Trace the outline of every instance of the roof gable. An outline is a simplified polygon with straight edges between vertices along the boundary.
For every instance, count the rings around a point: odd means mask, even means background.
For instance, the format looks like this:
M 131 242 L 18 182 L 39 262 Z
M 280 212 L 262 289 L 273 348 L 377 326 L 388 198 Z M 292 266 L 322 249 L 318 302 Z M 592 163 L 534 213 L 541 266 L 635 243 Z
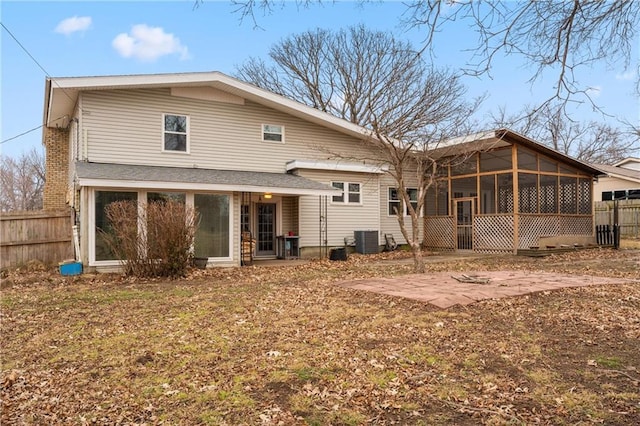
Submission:
M 627 169 L 638 170 L 640 170 L 640 158 L 630 157 L 628 157 L 614 164 L 615 167 L 619 167 Z
M 218 72 L 135 75 L 46 78 L 43 124 L 49 127 L 66 127 L 72 117 L 80 92 L 102 90 L 158 88 L 182 88 L 183 93 L 189 91 L 187 88 L 201 87 L 227 93 L 229 97 L 237 102 L 242 98 L 334 130 L 353 137 L 360 138 L 367 137 L 370 133 L 364 128 L 345 120 L 274 93 Z

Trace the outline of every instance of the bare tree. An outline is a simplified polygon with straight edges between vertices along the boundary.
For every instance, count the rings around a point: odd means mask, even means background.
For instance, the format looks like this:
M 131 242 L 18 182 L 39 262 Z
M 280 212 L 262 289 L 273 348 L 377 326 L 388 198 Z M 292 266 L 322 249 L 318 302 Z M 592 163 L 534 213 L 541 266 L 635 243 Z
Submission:
M 386 91 L 386 84 L 396 75 L 402 75 L 403 79 L 411 78 L 420 56 L 409 43 L 400 41 L 385 33 L 370 31 L 361 25 L 336 32 L 320 29 L 289 36 L 271 48 L 269 54 L 272 63 L 268 64 L 262 59 L 251 58 L 237 69 L 237 76 L 256 85 L 357 124 L 370 123 L 373 119 L 372 112 L 392 98 Z
M 388 168 L 387 172 L 394 180 L 400 202 L 395 211 L 399 226 L 403 236 L 411 248 L 414 260 L 414 271 L 419 274 L 425 271 L 420 242 L 420 229 L 427 191 L 437 182 L 439 170 L 447 165 L 462 162 L 472 153 L 468 151 L 456 151 L 456 146 L 447 147 L 447 142 L 456 137 L 470 134 L 474 125 L 470 119 L 481 101 L 469 103 L 465 101 L 466 88 L 460 83 L 459 77 L 448 72 L 422 68 L 418 65 L 408 80 L 405 76 L 392 77 L 386 84 L 387 98 L 383 104 L 371 109 L 374 103 L 367 103 L 372 121 L 363 125 L 371 131 L 370 137 L 364 142 Z M 411 226 L 409 231 L 405 217 L 405 209 L 408 214 Z M 412 197 L 409 187 L 415 187 L 418 192 Z
M 5 156 L 2 157 L 0 167 L 0 209 L 4 212 L 12 211 L 37 210 L 42 208 L 43 193 L 45 178 L 45 162 L 43 153 L 35 148 L 30 151 L 25 152 L 16 158 Z
M 509 127 L 534 139 L 560 152 L 574 157 L 585 162 L 595 164 L 613 164 L 627 157 L 634 155 L 640 148 L 640 135 L 637 128 L 628 125 L 624 128 L 597 121 L 591 121 L 584 123 L 570 120 L 563 111 L 562 105 L 547 104 L 542 107 L 527 107 L 520 113 L 510 116 L 502 109 L 492 117 L 495 127 Z
M 595 62 L 620 63 L 626 68 L 631 64 L 632 43 L 640 25 L 640 2 L 621 0 L 608 1 L 590 0 L 557 1 L 553 0 L 508 2 L 477 1 L 453 2 L 428 1 L 412 1 L 405 23 L 411 26 L 424 27 L 427 33 L 426 46 L 431 47 L 435 42 L 437 33 L 449 23 L 456 21 L 469 21 L 478 35 L 478 44 L 472 49 L 473 55 L 468 72 L 477 75 L 490 73 L 495 58 L 501 54 L 522 56 L 533 68 L 531 80 L 539 78 L 546 70 L 556 73 L 555 92 L 551 99 L 567 100 L 580 93 L 589 99 L 588 88 L 580 86 L 577 77 L 578 68 L 589 69 Z
M 238 76 L 257 85 L 363 126 L 369 132 L 363 141 L 367 154 L 327 152 L 331 157 L 362 160 L 380 164 L 394 180 L 400 202 L 396 213 L 401 232 L 413 251 L 416 272 L 424 271 L 419 232 L 422 211 L 427 190 L 435 181 L 435 172 L 443 157 L 435 158 L 430 154 L 446 140 L 468 132 L 472 125 L 469 118 L 477 108 L 480 101 L 466 102 L 466 90 L 459 77 L 447 70 L 439 70 L 428 66 L 410 44 L 397 41 L 386 33 L 370 31 L 361 26 L 334 33 L 320 29 L 289 37 L 272 48 L 270 54 L 273 64 L 251 58 L 238 72 Z M 405 210 L 409 213 L 411 229 L 406 221 Z M 410 194 L 408 187 L 417 188 L 417 194 Z
M 640 26 L 640 1 L 628 0 L 584 0 L 562 1 L 556 0 L 502 1 L 472 1 L 414 0 L 406 3 L 407 9 L 400 19 L 408 28 L 423 28 L 425 33 L 424 50 L 430 51 L 438 42 L 438 34 L 455 22 L 463 24 L 468 23 L 478 34 L 478 43 L 468 48 L 472 53 L 469 59 L 467 73 L 474 75 L 490 75 L 495 59 L 502 55 L 523 57 L 532 67 L 531 81 L 536 80 L 548 71 L 556 76 L 554 88 L 547 101 L 562 101 L 593 102 L 589 95 L 589 88 L 581 85 L 578 78 L 580 70 L 589 70 L 594 63 L 602 62 L 628 69 L 632 59 L 633 43 L 637 43 L 637 33 Z M 256 10 L 274 14 L 278 6 L 284 6 L 284 0 L 232 0 L 241 19 L 250 18 L 256 26 Z M 305 7 L 322 1 L 296 0 L 297 7 Z M 640 94 L 640 75 L 636 81 L 636 89 Z M 362 5 L 372 0 L 360 0 Z

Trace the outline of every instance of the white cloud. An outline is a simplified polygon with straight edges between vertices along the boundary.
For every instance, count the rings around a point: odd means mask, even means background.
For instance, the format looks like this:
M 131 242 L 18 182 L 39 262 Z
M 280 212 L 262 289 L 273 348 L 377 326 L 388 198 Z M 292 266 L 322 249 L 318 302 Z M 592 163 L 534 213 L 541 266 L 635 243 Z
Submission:
M 602 91 L 602 87 L 600 86 L 592 86 L 588 88 L 587 88 L 586 92 L 589 97 L 595 98 L 599 97 Z
M 165 33 L 164 29 L 160 27 L 151 27 L 144 24 L 139 24 L 133 26 L 129 34 L 125 33 L 118 34 L 112 41 L 112 45 L 117 52 L 122 56 L 126 58 L 135 58 L 142 61 L 154 61 L 162 56 L 174 54 L 179 54 L 182 61 L 189 58 L 188 50 L 186 46 L 182 45 L 179 39 L 170 33 Z
M 635 70 L 630 70 L 620 74 L 616 74 L 615 78 L 618 80 L 620 80 L 629 81 L 634 79 L 636 75 Z
M 81 32 L 85 31 L 90 28 L 92 22 L 92 18 L 88 16 L 82 17 L 75 16 L 62 20 L 56 27 L 54 31 L 65 35 L 69 35 L 75 32 Z

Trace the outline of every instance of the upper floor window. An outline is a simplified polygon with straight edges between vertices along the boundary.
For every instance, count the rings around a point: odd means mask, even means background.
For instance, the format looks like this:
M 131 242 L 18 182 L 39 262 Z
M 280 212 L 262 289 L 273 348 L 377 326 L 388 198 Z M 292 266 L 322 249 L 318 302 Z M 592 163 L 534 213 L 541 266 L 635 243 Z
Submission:
M 262 124 L 262 135 L 263 141 L 274 142 L 284 142 L 284 127 L 279 125 Z
M 163 136 L 164 136 L 163 145 L 163 151 L 182 152 L 188 152 L 188 136 L 189 118 L 185 115 L 163 114 L 164 121 Z
M 398 210 L 400 209 L 401 201 L 400 197 L 401 197 L 396 188 L 389 188 L 388 193 L 388 215 L 396 215 Z M 406 188 L 407 193 L 409 196 L 411 206 L 415 209 L 417 209 L 418 201 L 418 190 L 415 188 Z M 408 206 L 405 205 L 404 213 L 405 217 L 409 215 L 409 211 Z
M 343 192 L 338 195 L 332 195 L 332 203 L 357 204 L 361 204 L 361 183 L 341 182 L 332 182 L 332 186 L 341 190 Z

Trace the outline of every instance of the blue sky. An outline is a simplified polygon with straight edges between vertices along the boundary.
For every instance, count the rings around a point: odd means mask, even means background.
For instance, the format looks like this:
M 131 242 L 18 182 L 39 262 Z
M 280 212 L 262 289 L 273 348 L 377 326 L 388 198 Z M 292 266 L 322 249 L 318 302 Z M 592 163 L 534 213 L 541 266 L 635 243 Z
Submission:
M 4 1 L 0 2 L 0 20 L 35 59 L 30 58 L 5 30 L 1 29 L 1 67 L 0 71 L 1 115 L 0 137 L 2 141 L 42 125 L 45 72 L 54 77 L 125 74 L 218 71 L 233 75 L 236 67 L 252 56 L 266 58 L 270 47 L 288 35 L 319 27 L 336 29 L 362 23 L 372 29 L 392 32 L 399 38 L 409 40 L 419 47 L 424 38 L 424 30 L 405 31 L 397 24 L 406 7 L 400 2 L 381 2 L 360 6 L 354 2 L 327 3 L 300 9 L 292 2 L 268 17 L 259 12 L 256 17 L 261 28 L 255 28 L 252 21 L 241 22 L 232 5 L 226 2 L 206 1 L 194 10 L 194 1 L 98 2 L 90 1 L 52 2 Z M 465 78 L 471 96 L 489 94 L 481 110 L 485 113 L 505 105 L 510 112 L 552 95 L 551 79 L 540 80 L 533 86 L 527 83 L 532 71 L 514 58 L 501 58 L 490 78 Z M 633 89 L 634 72 L 615 65 L 611 67 L 594 68 L 581 76 L 581 83 L 594 88 L 594 99 L 610 114 L 637 124 L 639 119 L 639 104 Z M 474 46 L 475 36 L 468 28 L 460 26 L 438 36 L 435 63 L 457 71 L 468 60 L 469 54 L 461 50 Z M 41 148 L 41 133 L 39 129 L 0 145 L 2 155 L 14 156 L 33 147 Z M 575 116 L 580 119 L 595 117 L 587 106 L 581 106 Z

